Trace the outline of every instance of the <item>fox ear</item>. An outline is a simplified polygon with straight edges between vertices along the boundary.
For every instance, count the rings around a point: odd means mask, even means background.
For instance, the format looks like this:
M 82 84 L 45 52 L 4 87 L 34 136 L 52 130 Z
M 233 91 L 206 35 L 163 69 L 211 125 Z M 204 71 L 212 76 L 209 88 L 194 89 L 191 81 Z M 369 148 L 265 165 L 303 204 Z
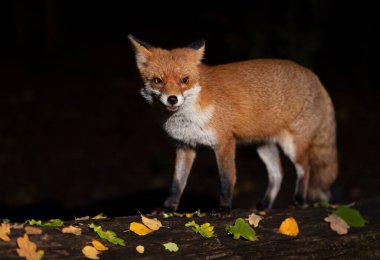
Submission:
M 205 51 L 205 41 L 204 39 L 200 39 L 198 40 L 193 42 L 186 46 L 188 48 L 194 49 L 196 52 L 196 56 L 199 63 L 200 63 L 203 58 Z
M 129 33 L 128 38 L 130 41 L 135 52 L 137 65 L 139 69 L 143 68 L 147 63 L 150 58 L 151 58 L 152 54 L 150 50 L 148 49 L 153 48 L 153 46 L 143 41 L 138 39 L 132 35 L 130 34 Z

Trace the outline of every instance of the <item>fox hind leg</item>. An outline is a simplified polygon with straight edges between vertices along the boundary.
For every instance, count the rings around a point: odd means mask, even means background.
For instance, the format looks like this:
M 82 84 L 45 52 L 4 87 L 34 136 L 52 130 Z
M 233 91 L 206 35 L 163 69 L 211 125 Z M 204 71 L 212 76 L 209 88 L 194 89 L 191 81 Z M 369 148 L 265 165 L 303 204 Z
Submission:
M 261 160 L 265 163 L 268 174 L 268 178 L 269 182 L 264 198 L 258 203 L 257 208 L 260 210 L 269 209 L 272 207 L 273 203 L 277 196 L 282 182 L 283 176 L 281 164 L 278 147 L 274 143 L 270 143 L 259 147 L 257 151 Z
M 278 141 L 280 146 L 284 152 L 295 165 L 297 177 L 295 190 L 294 195 L 293 203 L 297 206 L 301 206 L 305 203 L 307 195 L 310 176 L 309 156 L 306 147 L 302 141 L 304 140 L 299 136 L 295 136 L 287 133 L 280 137 Z

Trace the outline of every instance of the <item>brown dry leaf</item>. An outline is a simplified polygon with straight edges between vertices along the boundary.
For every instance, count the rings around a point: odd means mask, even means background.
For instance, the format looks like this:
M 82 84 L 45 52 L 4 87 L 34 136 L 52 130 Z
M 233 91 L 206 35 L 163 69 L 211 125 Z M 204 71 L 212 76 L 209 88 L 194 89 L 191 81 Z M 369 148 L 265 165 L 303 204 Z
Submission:
M 297 236 L 299 232 L 298 224 L 297 224 L 296 220 L 292 217 L 288 217 L 282 222 L 280 227 L 279 229 L 279 233 L 290 236 Z
M 62 233 L 73 234 L 77 236 L 81 235 L 82 229 L 78 227 L 71 225 L 66 227 L 65 226 L 62 230 Z
M 9 235 L 11 231 L 10 230 L 11 227 L 9 223 L 2 223 L 0 227 L 0 239 L 2 239 L 4 241 L 10 241 L 10 239 L 8 235 Z
M 335 231 L 340 235 L 346 234 L 348 233 L 349 225 L 342 219 L 338 216 L 334 214 L 331 214 L 323 220 L 330 223 L 330 228 L 334 231 Z
M 43 255 L 43 251 L 41 250 L 37 251 L 37 245 L 29 240 L 29 238 L 27 234 L 24 234 L 24 237 L 21 237 L 17 238 L 17 244 L 19 248 L 16 249 L 18 254 L 20 257 L 24 257 L 28 260 L 37 260 L 41 259 Z
M 89 216 L 86 216 L 77 218 L 75 216 L 75 222 L 79 221 L 83 221 L 88 220 L 91 218 Z
M 13 229 L 23 229 L 26 223 L 25 221 L 25 223 L 21 223 L 21 224 L 14 223 L 11 227 Z
M 85 246 L 82 250 L 82 252 L 87 258 L 92 259 L 99 259 L 98 254 L 102 253 L 101 252 L 97 250 L 97 249 L 92 246 Z
M 258 213 L 260 214 L 258 215 L 265 216 L 267 215 L 267 212 L 265 211 L 259 211 Z
M 136 251 L 141 254 L 143 254 L 145 250 L 144 246 L 140 245 L 139 244 L 136 248 Z
M 252 227 L 252 225 L 256 228 L 261 220 L 264 219 L 261 216 L 257 215 L 254 213 L 253 213 L 249 215 L 247 220 L 248 220 L 249 223 Z
M 43 231 L 41 228 L 30 226 L 26 226 L 24 229 L 26 233 L 26 234 L 31 235 L 40 235 L 44 232 Z
M 142 221 L 144 225 L 145 225 L 150 229 L 154 231 L 155 231 L 159 230 L 162 226 L 162 223 L 156 218 L 152 219 L 144 216 L 141 214 L 140 213 Z
M 154 231 L 150 229 L 144 225 L 140 223 L 135 222 L 131 222 L 133 223 L 130 223 L 130 231 L 132 231 L 137 234 L 141 236 L 147 235 L 148 234 Z
M 94 247 L 95 248 L 100 251 L 105 251 L 109 249 L 109 248 L 103 245 L 100 241 L 96 240 L 92 240 L 92 242 L 91 242 Z

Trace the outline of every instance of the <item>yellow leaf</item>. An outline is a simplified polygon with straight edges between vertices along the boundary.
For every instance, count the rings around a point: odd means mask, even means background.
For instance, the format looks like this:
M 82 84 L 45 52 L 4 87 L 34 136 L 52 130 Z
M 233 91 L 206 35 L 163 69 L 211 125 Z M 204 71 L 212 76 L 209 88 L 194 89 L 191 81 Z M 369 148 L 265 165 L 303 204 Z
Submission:
M 37 247 L 36 244 L 30 241 L 28 235 L 24 233 L 24 237 L 21 237 L 17 238 L 17 244 L 19 248 L 16 249 L 18 254 L 20 257 L 24 257 L 28 260 L 38 260 L 42 258 L 43 252 L 42 250 L 37 251 Z
M 101 213 L 97 215 L 92 218 L 92 219 L 96 220 L 97 219 L 104 219 L 108 217 L 106 216 L 102 213 Z
M 4 241 L 10 241 L 10 239 L 8 235 L 10 234 L 10 224 L 8 223 L 2 223 L 0 227 L 0 239 L 2 239 Z
M 31 226 L 27 226 L 23 229 L 25 230 L 26 234 L 31 235 L 38 235 L 42 234 L 43 230 L 40 228 Z
M 292 217 L 288 217 L 288 218 L 284 220 L 281 224 L 279 229 L 279 233 L 290 236 L 297 236 L 299 232 L 298 224 L 297 224 L 296 220 Z
M 338 216 L 334 214 L 331 214 L 323 220 L 327 221 L 325 222 L 330 222 L 330 228 L 334 231 L 335 231 L 340 235 L 347 234 L 350 226 L 342 219 Z
M 146 235 L 152 232 L 154 232 L 153 231 L 144 225 L 140 223 L 134 222 L 133 221 L 130 225 L 130 230 L 139 235 L 142 236 Z
M 155 231 L 159 230 L 162 226 L 161 222 L 156 218 L 153 219 L 146 217 L 141 214 L 141 218 L 144 225 L 145 225 L 150 229 L 154 231 Z
M 98 254 L 102 253 L 95 248 L 91 246 L 86 246 L 82 249 L 82 252 L 87 258 L 92 259 L 99 259 Z
M 193 213 L 185 213 L 186 218 L 191 218 L 193 215 Z
M 258 215 L 257 215 L 254 213 L 253 213 L 249 215 L 247 221 L 248 219 L 248 221 L 251 226 L 254 225 L 252 226 L 257 227 L 259 223 L 262 219 L 262 217 Z
M 100 241 L 96 240 L 92 240 L 92 244 L 94 247 L 96 249 L 100 251 L 105 251 L 109 249 L 109 248 L 103 245 Z
M 78 236 L 81 235 L 82 229 L 78 227 L 71 225 L 66 227 L 65 226 L 62 230 L 62 233 L 73 234 Z
M 136 251 L 141 254 L 143 254 L 145 249 L 144 250 L 144 246 L 140 245 L 139 244 L 136 248 Z

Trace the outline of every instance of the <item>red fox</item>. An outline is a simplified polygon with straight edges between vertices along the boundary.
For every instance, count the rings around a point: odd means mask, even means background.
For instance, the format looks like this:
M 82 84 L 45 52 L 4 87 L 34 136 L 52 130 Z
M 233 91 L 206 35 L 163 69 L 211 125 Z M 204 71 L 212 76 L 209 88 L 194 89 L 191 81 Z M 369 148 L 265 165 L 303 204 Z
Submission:
M 236 180 L 235 157 L 235 148 L 238 142 L 256 142 L 263 144 L 257 148 L 258 155 L 266 165 L 269 182 L 265 195 L 257 207 L 270 210 L 279 191 L 283 176 L 279 153 L 279 146 L 295 165 L 297 177 L 294 200 L 297 205 L 302 205 L 306 199 L 323 200 L 331 198 L 329 188 L 336 178 L 338 173 L 335 114 L 331 99 L 317 76 L 310 70 L 291 61 L 271 59 L 259 59 L 214 66 L 209 66 L 202 64 L 205 48 L 205 40 L 199 40 L 185 47 L 168 50 L 151 46 L 129 34 L 129 39 L 135 52 L 137 65 L 144 84 L 141 93 L 148 103 L 160 103 L 169 113 L 162 126 L 167 134 L 177 142 L 175 169 L 169 197 L 164 202 L 163 211 L 176 211 L 195 157 L 197 145 L 210 146 L 215 152 L 221 185 L 219 198 L 220 202 L 219 207 L 212 212 L 216 215 L 228 214 L 231 207 L 232 196 Z

